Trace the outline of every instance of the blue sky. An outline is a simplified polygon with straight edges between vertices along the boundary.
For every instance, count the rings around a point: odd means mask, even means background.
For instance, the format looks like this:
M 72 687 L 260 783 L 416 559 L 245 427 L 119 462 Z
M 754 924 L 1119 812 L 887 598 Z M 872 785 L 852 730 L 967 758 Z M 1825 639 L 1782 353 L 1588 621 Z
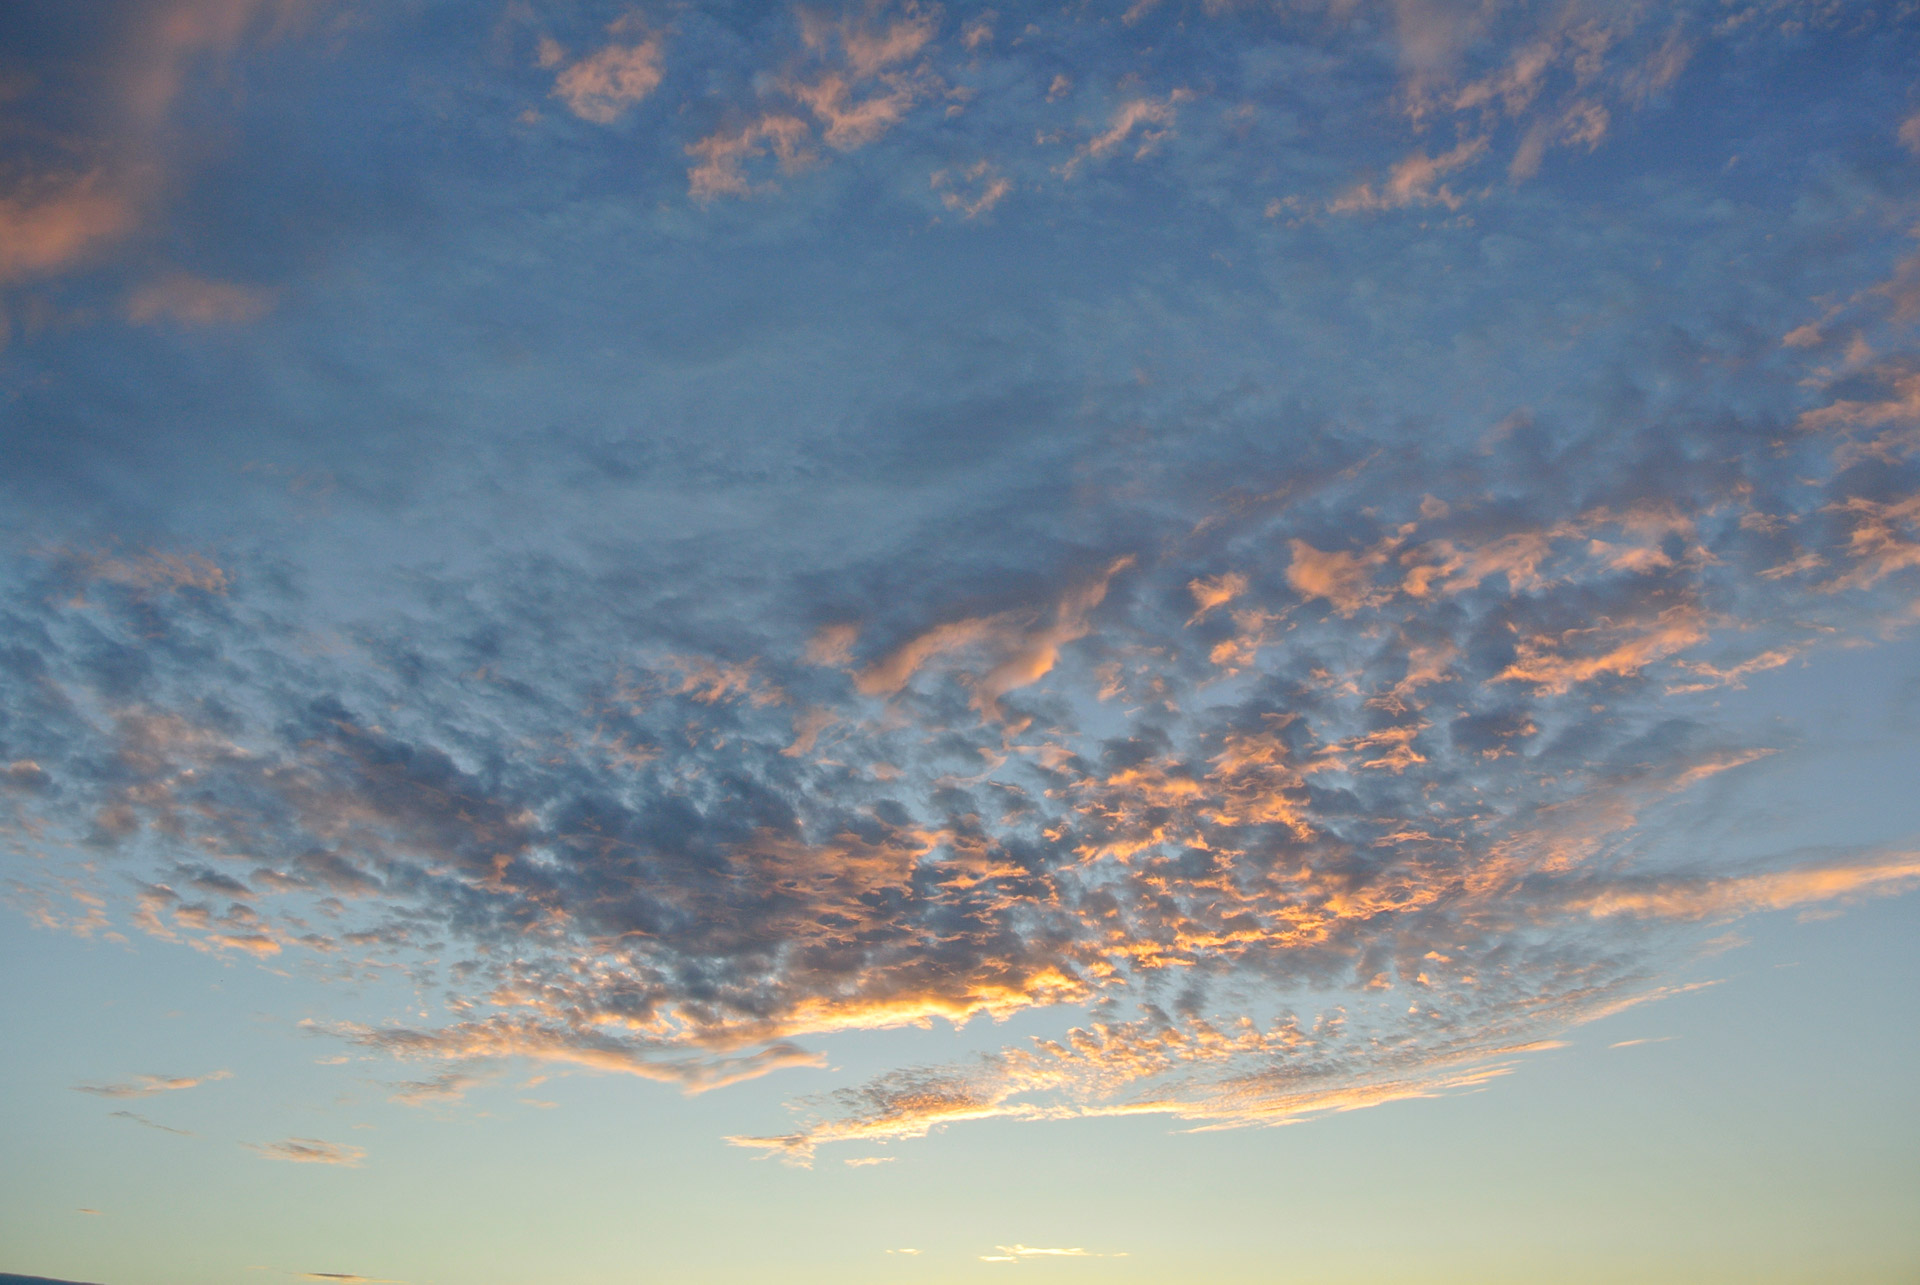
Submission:
M 5 1269 L 97 1281 L 967 1279 L 998 1270 L 1120 1280 L 1907 1280 L 1920 1259 L 1898 1195 L 1914 1188 L 1913 1052 L 1920 586 L 1920 20 L 1898 4 L 1364 0 L 1045 7 L 145 0 L 9 8 L 0 32 L 0 876 L 7 915 Z

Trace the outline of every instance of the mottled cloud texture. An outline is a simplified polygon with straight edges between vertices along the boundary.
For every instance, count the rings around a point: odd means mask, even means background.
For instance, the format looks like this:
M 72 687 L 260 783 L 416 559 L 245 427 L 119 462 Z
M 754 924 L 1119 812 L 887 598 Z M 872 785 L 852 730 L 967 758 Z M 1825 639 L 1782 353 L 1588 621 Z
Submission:
M 14 902 L 41 925 L 147 938 L 349 982 L 398 968 L 440 1011 L 311 1021 L 312 1033 L 408 1063 L 393 1101 L 444 1107 L 513 1059 L 709 1090 L 807 1068 L 818 1089 L 835 1035 L 1021 1016 L 1047 1033 L 943 1065 L 907 1064 L 797 1100 L 792 1126 L 731 1141 L 803 1164 L 829 1144 L 896 1142 L 969 1120 L 1156 1114 L 1198 1129 L 1269 1123 L 1480 1086 L 1583 1023 L 1675 992 L 1674 967 L 1742 914 L 1839 906 L 1920 886 L 1912 849 L 1781 852 L 1736 864 L 1670 837 L 1707 832 L 1728 787 L 1791 763 L 1794 735 L 1740 715 L 1752 688 L 1911 629 L 1920 611 L 1920 163 L 1896 67 L 1916 32 L 1813 5 L 1411 4 L 1161 5 L 1044 20 L 908 4 L 555 15 L 526 5 L 452 52 L 401 17 L 328 26 L 324 7 L 148 6 L 171 42 L 147 54 L 107 159 L 20 169 L 0 203 L 0 282 L 13 323 L 10 542 L 0 601 L 0 801 Z M 276 57 L 289 114 L 330 96 L 346 41 L 396 88 L 354 107 L 369 156 L 300 155 L 247 192 L 247 135 L 225 157 L 175 143 L 180 124 L 256 108 L 185 93 L 195 67 Z M 269 1159 L 352 1166 L 361 1149 L 298 1137 L 254 1147 Z M 1713 108 L 1786 69 L 1795 87 L 1734 123 Z M 133 1098 L 198 1082 L 149 1077 L 82 1091 Z M 1005 1245 L 997 1260 L 1093 1254 Z

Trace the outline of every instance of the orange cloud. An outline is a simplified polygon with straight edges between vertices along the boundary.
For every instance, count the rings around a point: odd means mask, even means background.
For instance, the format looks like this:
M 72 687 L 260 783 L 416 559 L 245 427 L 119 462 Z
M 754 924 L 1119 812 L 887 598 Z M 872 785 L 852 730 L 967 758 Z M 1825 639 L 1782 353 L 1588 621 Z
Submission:
M 1544 693 L 1560 694 L 1575 686 L 1606 675 L 1630 676 L 1655 663 L 1707 640 L 1704 615 L 1695 607 L 1677 606 L 1660 613 L 1656 620 L 1635 633 L 1626 628 L 1605 627 L 1569 631 L 1558 639 L 1540 635 L 1520 643 L 1515 660 L 1491 681 L 1531 683 Z M 1598 654 L 1565 655 L 1556 646 L 1587 636 L 1619 638 L 1618 642 Z
M 167 1092 L 179 1091 L 230 1078 L 231 1071 L 221 1070 L 203 1076 L 187 1077 L 175 1077 L 148 1075 L 137 1076 L 131 1081 L 103 1084 L 74 1085 L 75 1091 L 116 1099 L 144 1098 Z
M 1371 583 L 1372 568 L 1383 559 L 1375 553 L 1359 555 L 1341 551 L 1323 552 L 1297 538 L 1289 541 L 1291 560 L 1286 573 L 1287 583 L 1308 600 L 1319 598 L 1328 600 L 1341 616 L 1351 616 L 1363 608 L 1376 605 L 1386 596 L 1374 590 Z
M 1625 914 L 1687 920 L 1786 909 L 1840 898 L 1901 893 L 1920 882 L 1920 855 L 1902 854 L 1884 861 L 1715 879 L 1661 881 L 1642 886 L 1609 889 L 1574 900 L 1571 907 L 1597 918 Z
M 1230 572 L 1211 578 L 1196 578 L 1190 581 L 1187 587 L 1196 604 L 1196 610 L 1186 623 L 1190 626 L 1202 620 L 1215 609 L 1231 601 L 1246 590 L 1248 582 L 1244 575 Z
M 1110 564 L 1098 578 L 1061 596 L 1047 623 L 1030 627 L 1011 614 L 985 618 L 971 618 L 937 626 L 912 639 L 856 675 L 855 688 L 865 695 L 893 695 L 902 690 L 923 667 L 940 657 L 975 647 L 999 658 L 986 673 L 974 680 L 974 706 L 992 715 L 1001 696 L 1037 681 L 1052 670 L 1062 646 L 1085 636 L 1089 630 L 1088 614 L 1103 601 L 1113 577 L 1136 561 L 1129 555 Z

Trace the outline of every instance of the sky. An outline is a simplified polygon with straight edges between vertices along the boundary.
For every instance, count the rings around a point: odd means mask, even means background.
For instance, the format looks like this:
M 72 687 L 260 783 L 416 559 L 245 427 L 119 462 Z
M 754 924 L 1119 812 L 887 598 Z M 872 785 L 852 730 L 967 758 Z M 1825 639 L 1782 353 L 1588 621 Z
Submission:
M 1920 1274 L 1920 950 L 1920 5 L 1897 0 L 1137 0 L 1066 5 L 532 0 L 26 0 L 0 9 L 0 1272 L 118 1285 L 847 1282 L 1908 1282 Z

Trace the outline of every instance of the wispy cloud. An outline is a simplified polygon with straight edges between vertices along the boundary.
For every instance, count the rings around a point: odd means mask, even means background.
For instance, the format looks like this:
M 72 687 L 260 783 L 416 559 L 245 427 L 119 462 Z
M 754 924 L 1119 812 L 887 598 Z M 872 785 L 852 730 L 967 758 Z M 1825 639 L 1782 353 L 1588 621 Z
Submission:
M 191 1131 L 179 1129 L 161 1124 L 135 1112 L 124 1110 L 120 1110 L 109 1113 L 111 1117 L 126 1119 L 146 1127 L 180 1136 L 192 1136 Z
M 124 1099 L 151 1097 L 163 1093 L 189 1089 L 208 1083 L 231 1078 L 231 1071 L 222 1070 L 199 1076 L 187 1077 L 140 1075 L 129 1080 L 94 1084 L 73 1085 L 76 1091 L 109 1098 Z
M 290 1162 L 357 1167 L 366 1156 L 366 1150 L 361 1147 L 310 1138 L 294 1137 L 267 1144 L 242 1143 L 263 1157 Z
M 139 325 L 167 321 L 188 325 L 238 324 L 257 320 L 271 309 L 275 299 L 271 292 L 234 283 L 203 278 L 184 273 L 171 273 L 140 286 L 128 296 L 125 309 L 129 320 Z

